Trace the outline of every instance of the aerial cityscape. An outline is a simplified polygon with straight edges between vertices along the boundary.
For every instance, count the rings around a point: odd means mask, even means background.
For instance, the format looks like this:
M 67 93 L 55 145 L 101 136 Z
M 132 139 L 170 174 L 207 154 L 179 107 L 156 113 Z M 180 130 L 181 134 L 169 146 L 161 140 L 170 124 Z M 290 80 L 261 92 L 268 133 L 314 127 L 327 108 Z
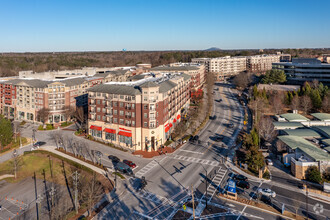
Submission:
M 1 2 L 0 17 L 3 21 L 0 38 L 0 220 L 57 220 L 68 219 L 118 220 L 152 219 L 165 220 L 225 219 L 240 220 L 305 219 L 330 220 L 330 67 L 330 3 L 307 0 L 249 1 L 151 0 L 99 1 L 12 1 Z

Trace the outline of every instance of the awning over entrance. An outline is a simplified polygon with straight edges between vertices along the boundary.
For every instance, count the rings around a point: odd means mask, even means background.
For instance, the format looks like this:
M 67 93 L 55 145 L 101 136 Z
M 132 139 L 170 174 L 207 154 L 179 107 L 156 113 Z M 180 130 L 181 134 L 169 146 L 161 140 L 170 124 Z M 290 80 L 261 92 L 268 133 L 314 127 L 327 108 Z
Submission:
M 116 134 L 116 130 L 114 129 L 105 128 L 104 131 L 108 133 L 111 133 Z
M 178 120 L 181 118 L 180 113 L 177 117 Z
M 176 119 L 174 119 L 173 122 L 176 123 Z
M 132 133 L 121 131 L 120 132 L 119 130 L 118 135 L 120 135 L 128 137 L 132 137 Z
M 167 133 L 169 131 L 170 127 L 168 126 L 166 127 L 165 128 L 165 133 Z
M 171 122 L 169 125 L 169 127 L 172 127 L 173 126 Z
M 90 128 L 91 129 L 95 130 L 102 131 L 102 127 L 91 125 Z

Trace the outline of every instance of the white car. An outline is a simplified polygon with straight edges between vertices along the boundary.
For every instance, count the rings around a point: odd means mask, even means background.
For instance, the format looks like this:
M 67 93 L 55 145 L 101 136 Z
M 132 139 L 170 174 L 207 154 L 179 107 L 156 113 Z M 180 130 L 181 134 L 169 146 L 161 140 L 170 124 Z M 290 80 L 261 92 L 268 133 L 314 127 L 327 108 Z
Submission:
M 276 197 L 276 193 L 270 189 L 269 188 L 263 189 L 259 188 L 261 189 L 258 189 L 258 193 L 259 193 L 266 196 L 273 197 L 273 198 Z
M 271 166 L 273 165 L 273 164 L 272 160 L 268 159 L 267 158 L 266 163 Z

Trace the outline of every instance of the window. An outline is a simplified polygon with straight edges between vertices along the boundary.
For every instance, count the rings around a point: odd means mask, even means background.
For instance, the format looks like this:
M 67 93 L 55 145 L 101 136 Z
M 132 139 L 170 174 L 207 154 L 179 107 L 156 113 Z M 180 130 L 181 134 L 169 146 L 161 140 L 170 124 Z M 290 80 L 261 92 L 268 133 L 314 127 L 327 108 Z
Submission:
M 120 124 L 124 124 L 124 119 L 120 119 L 119 122 Z
M 132 109 L 135 109 L 135 104 L 130 105 L 132 106 Z
M 113 122 L 115 123 L 119 123 L 118 122 L 117 118 L 113 118 Z
M 97 107 L 97 112 L 100 112 L 100 107 Z
M 102 131 L 98 131 L 98 130 L 91 129 L 91 134 L 93 137 L 102 138 Z
M 124 96 L 122 95 L 120 95 L 120 99 L 124 99 Z
M 148 117 L 147 113 L 144 113 L 144 118 L 148 118 Z
M 99 115 L 97 115 L 97 120 L 101 120 L 101 116 Z
M 148 100 L 147 96 L 144 96 L 144 101 L 148 101 Z
M 135 121 L 132 121 L 132 125 L 134 128 L 135 124 Z
M 104 108 L 102 108 L 102 112 L 105 113 L 106 111 L 106 109 Z
M 117 110 L 113 110 L 113 114 L 116 115 L 117 115 Z
M 120 116 L 123 116 L 125 114 L 123 113 L 125 112 L 121 111 L 119 112 Z
M 100 100 L 98 98 L 97 102 L 98 106 L 100 104 Z
M 124 143 L 128 146 L 132 147 L 132 137 L 128 137 L 120 135 L 119 136 L 119 142 Z
M 119 105 L 122 109 L 123 106 L 123 102 L 120 102 Z
M 117 102 L 113 102 L 113 106 L 116 107 L 117 107 Z
M 148 127 L 148 122 L 144 122 L 144 127 Z
M 150 127 L 153 128 L 155 127 L 155 123 L 154 122 L 150 122 Z
M 102 116 L 102 121 L 106 121 L 106 117 L 104 116 Z
M 135 112 L 132 112 L 132 117 L 135 118 Z
M 116 141 L 116 134 L 105 132 L 105 139 L 107 140 Z
M 148 105 L 144 105 L 144 109 L 147 110 L 148 109 Z

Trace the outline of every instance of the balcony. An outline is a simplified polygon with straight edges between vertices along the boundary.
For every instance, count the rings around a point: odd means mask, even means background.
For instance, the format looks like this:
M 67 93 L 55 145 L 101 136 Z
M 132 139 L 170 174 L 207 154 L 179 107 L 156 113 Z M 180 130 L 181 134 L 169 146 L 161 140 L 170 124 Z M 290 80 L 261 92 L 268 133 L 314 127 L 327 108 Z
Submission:
M 150 111 L 156 111 L 156 109 L 154 108 L 149 108 Z
M 148 101 L 152 102 L 156 102 L 158 100 L 154 99 L 151 99 Z

